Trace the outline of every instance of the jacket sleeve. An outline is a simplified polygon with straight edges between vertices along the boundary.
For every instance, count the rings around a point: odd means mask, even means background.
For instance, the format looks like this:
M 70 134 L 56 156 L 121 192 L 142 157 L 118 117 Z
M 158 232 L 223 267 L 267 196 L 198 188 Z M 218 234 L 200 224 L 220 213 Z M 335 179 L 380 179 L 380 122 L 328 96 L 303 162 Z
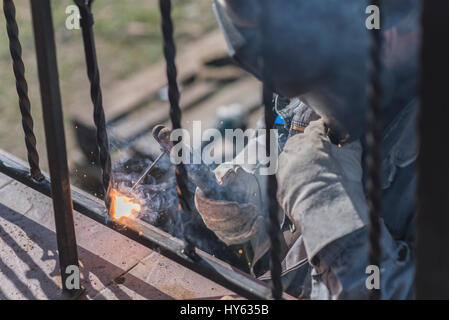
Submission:
M 380 239 L 382 251 L 380 269 L 369 269 L 368 253 L 370 249 L 369 245 L 368 228 L 364 228 L 348 235 L 323 248 L 313 259 L 312 284 L 312 299 L 368 299 L 372 286 L 378 281 L 382 299 L 412 299 L 414 266 L 409 245 L 402 241 L 398 241 L 393 239 L 383 223 Z
M 362 182 L 362 169 L 361 162 L 362 148 L 360 142 L 356 141 L 343 147 L 338 147 L 329 142 L 322 119 L 311 123 L 303 135 L 295 135 L 287 141 L 283 152 L 279 158 L 278 177 L 279 183 L 278 200 L 283 210 L 301 231 L 308 258 L 313 267 L 312 276 L 312 297 L 320 299 L 364 299 L 368 297 L 369 291 L 366 286 L 370 274 L 367 274 L 369 245 L 368 236 L 368 210 Z M 380 271 L 380 288 L 382 292 L 382 298 L 408 298 L 411 290 L 413 267 L 408 246 L 393 239 L 384 224 L 382 224 L 381 243 L 382 251 Z

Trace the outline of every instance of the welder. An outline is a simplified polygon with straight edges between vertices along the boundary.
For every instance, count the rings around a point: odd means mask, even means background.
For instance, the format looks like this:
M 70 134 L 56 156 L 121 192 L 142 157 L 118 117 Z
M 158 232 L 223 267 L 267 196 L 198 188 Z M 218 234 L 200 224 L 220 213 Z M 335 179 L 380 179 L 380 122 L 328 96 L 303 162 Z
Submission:
M 240 66 L 260 79 L 262 74 L 261 55 L 261 33 L 257 26 L 261 14 L 269 18 L 270 26 L 264 40 L 270 43 L 273 71 L 272 82 L 276 95 L 273 106 L 278 115 L 276 122 L 280 142 L 277 174 L 278 184 L 277 200 L 282 210 L 279 214 L 283 234 L 282 249 L 282 278 L 284 290 L 296 296 L 318 299 L 367 299 L 371 289 L 367 284 L 367 275 L 369 244 L 369 214 L 364 182 L 368 175 L 362 161 L 367 149 L 365 141 L 366 128 L 369 45 L 369 30 L 366 23 L 368 3 L 364 1 L 304 0 L 267 1 L 268 11 L 260 12 L 259 0 L 214 0 L 214 11 L 225 37 L 231 55 Z M 382 59 L 383 125 L 381 181 L 383 215 L 381 219 L 379 281 L 382 299 L 408 299 L 413 297 L 413 263 L 415 187 L 416 183 L 417 134 L 416 123 L 417 111 L 416 90 L 419 44 L 419 5 L 417 0 L 384 1 L 381 24 L 383 43 Z M 266 231 L 265 176 L 260 175 L 260 165 L 243 165 L 235 162 L 221 164 L 215 171 L 217 181 L 223 185 L 234 186 L 246 191 L 247 200 L 242 203 L 230 201 L 216 201 L 205 196 L 201 189 L 197 189 L 194 202 L 206 225 L 227 245 L 250 244 L 253 252 L 252 273 L 263 280 L 270 281 L 267 255 L 270 243 Z M 263 145 L 262 139 L 250 142 Z

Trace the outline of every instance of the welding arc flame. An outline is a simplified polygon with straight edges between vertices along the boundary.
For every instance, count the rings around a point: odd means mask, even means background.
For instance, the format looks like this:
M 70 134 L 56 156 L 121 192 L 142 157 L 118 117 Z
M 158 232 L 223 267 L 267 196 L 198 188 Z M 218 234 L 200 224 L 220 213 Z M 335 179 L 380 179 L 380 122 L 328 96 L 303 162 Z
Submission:
M 124 196 L 117 191 L 112 189 L 111 196 L 111 209 L 112 217 L 117 220 L 123 217 L 130 217 L 133 213 L 137 213 L 141 211 L 141 204 L 136 203 L 134 199 L 128 196 Z

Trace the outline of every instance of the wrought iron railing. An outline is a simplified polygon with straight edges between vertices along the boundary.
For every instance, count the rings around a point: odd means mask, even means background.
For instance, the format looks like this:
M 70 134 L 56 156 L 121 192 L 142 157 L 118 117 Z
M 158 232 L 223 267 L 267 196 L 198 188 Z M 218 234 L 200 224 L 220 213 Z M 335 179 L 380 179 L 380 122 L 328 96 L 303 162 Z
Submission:
M 108 137 L 106 128 L 93 28 L 92 0 L 74 0 L 80 10 L 88 78 L 91 85 L 90 91 L 94 109 L 94 121 L 97 128 L 97 142 L 103 174 L 104 203 L 87 195 L 70 185 L 58 74 L 57 60 L 50 0 L 30 0 L 31 4 L 41 96 L 43 111 L 50 177 L 44 175 L 40 171 L 26 82 L 13 0 L 3 0 L 3 4 L 15 74 L 29 163 L 29 167 L 0 151 L 0 171 L 53 199 L 63 291 L 74 298 L 81 292 L 65 287 L 66 266 L 79 264 L 73 218 L 73 209 L 115 230 L 231 290 L 244 297 L 252 299 L 279 299 L 283 297 L 281 281 L 281 263 L 278 251 L 280 232 L 277 220 L 276 179 L 274 175 L 268 177 L 269 213 L 269 231 L 271 242 L 271 262 L 272 288 L 253 278 L 194 248 L 186 235 L 184 244 L 152 226 L 126 218 L 120 223 L 111 219 L 108 213 L 108 191 L 113 184 Z M 443 134 L 444 122 L 437 128 L 431 124 L 431 111 L 438 107 L 436 114 L 440 121 L 445 118 L 439 116 L 448 110 L 447 102 L 436 100 L 443 91 L 436 91 L 449 84 L 448 51 L 442 51 L 447 55 L 435 55 L 437 39 L 449 39 L 449 8 L 446 0 L 424 1 L 423 55 L 421 145 L 419 200 L 417 262 L 417 297 L 428 297 L 437 292 L 447 298 L 449 289 L 449 277 L 439 278 L 449 270 L 448 246 L 449 242 L 447 229 L 436 233 L 428 230 L 436 224 L 449 227 L 449 197 L 445 187 L 449 171 L 447 161 L 436 168 L 431 163 L 437 148 L 435 141 L 441 141 L 439 134 Z M 370 93 L 368 155 L 369 164 L 368 195 L 371 222 L 370 243 L 370 263 L 378 265 L 380 257 L 379 232 L 379 218 L 381 214 L 380 164 L 381 134 L 380 110 L 382 106 L 380 57 L 382 49 L 379 30 L 373 30 L 370 60 Z M 162 28 L 169 89 L 170 115 L 174 129 L 181 127 L 181 117 L 175 60 L 176 54 L 171 16 L 171 0 L 159 0 L 162 18 Z M 271 102 L 272 97 L 270 55 L 269 47 L 264 44 L 262 57 L 264 64 L 263 102 L 265 106 L 266 128 L 272 128 L 274 117 Z M 185 167 L 181 164 L 176 167 L 176 178 L 181 211 L 188 214 L 191 210 Z M 429 277 L 440 280 L 434 284 L 438 289 L 429 289 L 424 278 L 432 270 L 442 271 Z M 431 21 L 435 13 L 441 18 L 440 25 L 444 30 L 446 38 L 433 28 Z M 440 252 L 440 265 L 437 269 L 429 261 L 429 252 Z M 269 19 L 261 13 L 259 26 L 262 33 L 269 28 Z M 440 72 L 447 71 L 440 76 L 447 81 L 431 85 L 433 72 Z M 380 298 L 380 290 L 374 290 L 372 299 Z M 373 5 L 381 6 L 381 0 L 370 0 Z M 428 176 L 434 177 L 439 184 L 432 184 Z M 262 8 L 268 0 L 260 0 Z M 430 251 L 427 245 L 433 246 Z

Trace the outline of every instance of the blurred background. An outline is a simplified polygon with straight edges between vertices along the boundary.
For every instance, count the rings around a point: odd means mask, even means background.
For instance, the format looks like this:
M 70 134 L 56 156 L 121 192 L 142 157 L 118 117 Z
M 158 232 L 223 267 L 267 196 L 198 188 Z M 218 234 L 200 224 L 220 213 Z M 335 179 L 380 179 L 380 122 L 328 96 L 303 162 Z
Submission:
M 165 69 L 163 58 L 158 0 L 96 0 L 93 5 L 94 25 L 104 104 L 115 167 L 121 169 L 127 161 L 134 159 L 154 159 L 160 150 L 151 137 L 151 128 L 158 123 L 169 124 Z M 227 54 L 224 40 L 219 30 L 213 13 L 211 0 L 173 0 L 173 14 L 178 51 L 177 62 L 180 86 L 182 91 L 183 127 L 190 129 L 191 120 L 202 120 L 203 130 L 213 126 L 245 127 L 256 122 L 261 112 L 259 106 L 260 94 L 258 83 L 233 65 Z M 84 57 L 81 30 L 67 30 L 66 25 L 66 7 L 73 4 L 73 0 L 59 0 L 52 3 L 68 154 L 72 183 L 99 197 L 100 172 L 96 163 L 97 158 L 91 101 Z M 0 17 L 0 147 L 25 160 L 26 154 L 11 59 L 3 14 Z M 48 171 L 36 65 L 35 51 L 29 1 L 15 1 L 27 79 L 42 169 Z M 233 123 L 233 119 L 240 119 L 240 123 Z
M 104 106 L 112 157 L 114 180 L 117 188 L 129 188 L 162 151 L 150 133 L 156 124 L 170 125 L 166 70 L 162 49 L 161 19 L 157 0 L 95 0 L 92 9 L 95 21 L 94 27 Z M 182 127 L 191 131 L 193 121 L 201 121 L 202 132 L 209 128 L 228 129 L 255 127 L 263 112 L 261 105 L 261 86 L 258 81 L 234 65 L 228 54 L 226 44 L 215 19 L 211 0 L 173 0 L 173 15 L 177 53 L 178 82 L 181 91 Z M 52 6 L 70 175 L 72 184 L 103 200 L 103 193 L 96 141 L 96 130 L 93 120 L 93 107 L 90 96 L 90 86 L 87 75 L 81 30 L 70 30 L 66 27 L 67 7 L 74 4 L 73 0 L 51 1 Z M 177 210 L 177 197 L 174 168 L 165 156 L 134 192 L 143 209 L 137 217 L 179 237 L 183 237 Z M 0 20 L 0 148 L 26 161 L 26 152 L 5 19 L 2 12 Z M 33 33 L 29 1 L 17 0 L 15 4 L 22 47 L 41 168 L 48 173 L 48 165 Z M 249 267 L 240 250 L 227 247 L 206 228 L 198 214 L 192 213 L 187 219 L 198 247 L 244 270 Z M 237 154 L 234 142 L 224 139 L 214 142 L 217 157 L 222 158 L 224 150 Z M 191 195 L 196 187 L 189 181 Z

